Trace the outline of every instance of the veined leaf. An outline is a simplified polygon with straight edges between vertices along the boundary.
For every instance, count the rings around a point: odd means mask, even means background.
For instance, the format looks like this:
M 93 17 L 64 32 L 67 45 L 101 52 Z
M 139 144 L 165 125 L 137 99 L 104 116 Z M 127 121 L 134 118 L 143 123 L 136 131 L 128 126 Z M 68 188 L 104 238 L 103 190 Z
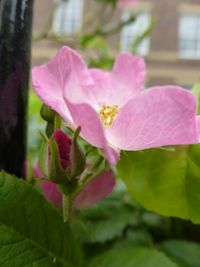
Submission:
M 181 240 L 167 240 L 161 244 L 161 248 L 165 253 L 182 267 L 199 267 L 200 265 L 200 245 L 196 243 L 192 242 L 185 241 Z
M 121 158 L 117 166 L 118 175 L 125 183 L 129 191 L 138 202 L 146 208 L 165 216 L 172 216 L 189 219 L 195 223 L 200 223 L 200 211 L 199 213 L 200 202 L 200 145 L 182 146 L 176 146 L 174 152 L 165 150 L 155 149 L 151 149 L 143 151 L 130 152 L 122 153 Z
M 43 197 L 35 188 L 24 181 L 16 178 L 4 172 L 0 172 L 0 257 L 0 266 L 5 267 L 21 267 L 26 266 L 43 267 L 47 266 L 64 267 L 77 267 L 81 266 L 81 254 L 75 241 L 69 225 L 63 222 L 62 218 L 56 209 L 47 202 Z
M 115 250 L 109 251 L 93 259 L 89 267 L 123 267 L 121 266 L 128 267 L 179 267 L 174 263 L 166 256 L 162 253 L 152 249 L 149 249 L 140 247 L 136 247 L 136 248 L 124 250 Z

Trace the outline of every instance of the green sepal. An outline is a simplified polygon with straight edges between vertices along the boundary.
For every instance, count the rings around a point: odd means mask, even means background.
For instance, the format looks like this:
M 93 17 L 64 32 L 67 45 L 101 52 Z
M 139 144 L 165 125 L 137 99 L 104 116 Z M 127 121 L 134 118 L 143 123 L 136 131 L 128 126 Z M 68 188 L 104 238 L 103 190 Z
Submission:
M 194 85 L 192 88 L 192 91 L 195 95 L 197 99 L 197 113 L 200 114 L 200 81 L 199 81 L 195 84 Z
M 39 168 L 43 175 L 46 177 L 48 176 L 48 166 L 49 156 L 48 154 L 49 150 L 48 143 L 47 141 L 43 141 L 42 145 L 40 149 L 39 155 L 39 159 L 38 162 Z
M 50 139 L 49 142 L 50 156 L 49 173 L 48 178 L 52 181 L 58 184 L 65 184 L 66 182 L 69 178 L 66 173 L 64 169 L 62 168 L 60 160 L 59 152 L 57 143 L 52 139 Z
M 66 196 L 71 195 L 74 193 L 78 186 L 78 180 L 76 179 L 74 179 L 70 181 L 66 181 L 65 184 L 59 184 L 58 187 L 62 193 L 66 195 Z
M 46 135 L 50 138 L 54 131 L 54 122 L 47 122 L 46 131 Z
M 77 139 L 80 133 L 81 129 L 79 126 L 74 133 L 74 135 L 72 139 L 72 143 L 70 153 L 70 163 L 71 161 L 70 168 L 70 179 L 72 179 L 79 176 L 84 170 L 85 168 L 85 164 L 86 162 L 85 157 L 77 141 Z
M 43 119 L 48 122 L 54 122 L 55 112 L 48 106 L 44 104 L 43 104 L 40 111 L 40 114 Z
M 54 122 L 56 113 L 48 106 L 44 104 L 43 104 L 41 108 L 40 113 L 41 117 L 47 122 L 46 130 L 46 134 L 50 139 L 50 137 L 53 133 L 54 131 Z

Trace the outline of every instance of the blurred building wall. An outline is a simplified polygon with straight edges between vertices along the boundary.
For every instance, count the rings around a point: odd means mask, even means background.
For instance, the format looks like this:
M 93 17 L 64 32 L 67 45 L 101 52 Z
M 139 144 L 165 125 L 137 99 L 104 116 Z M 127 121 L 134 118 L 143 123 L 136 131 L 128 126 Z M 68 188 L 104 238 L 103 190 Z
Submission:
M 153 30 L 151 35 L 151 39 L 150 52 L 147 58 L 148 69 L 149 73 L 149 84 L 163 84 L 170 83 L 184 85 L 189 87 L 198 80 L 200 79 L 200 58 L 184 58 L 180 56 L 179 49 L 179 31 L 181 16 L 186 15 L 192 15 L 200 17 L 200 0 L 172 0 L 164 1 L 156 0 L 152 0 L 152 14 L 157 17 L 157 22 Z M 200 41 L 200 35 L 198 40 Z
M 185 86 L 189 88 L 198 80 L 200 79 L 200 56 L 190 58 L 190 57 L 185 58 L 180 55 L 180 44 L 179 36 L 181 16 L 185 15 L 196 16 L 200 16 L 200 0 L 170 0 L 166 1 L 156 0 L 140 0 L 140 4 L 134 8 L 134 11 L 143 12 L 149 12 L 150 16 L 156 18 L 156 24 L 155 24 L 150 37 L 150 45 L 148 54 L 145 56 L 148 68 L 147 84 L 149 85 L 176 84 Z M 53 9 L 55 1 L 51 0 L 35 0 L 34 25 L 34 33 L 35 39 L 33 43 L 32 61 L 33 65 L 44 63 L 53 56 L 58 48 L 65 44 L 76 48 L 76 45 L 71 38 L 67 38 L 59 43 L 57 43 L 52 40 L 46 40 L 44 35 L 43 40 L 37 41 L 38 36 L 43 32 L 48 25 L 48 20 Z M 99 16 L 103 24 L 106 14 L 106 10 L 97 13 L 97 6 L 95 0 L 84 0 L 84 21 L 87 21 L 93 12 Z M 114 53 L 118 52 L 121 33 L 113 34 L 108 40 L 110 43 Z M 118 10 L 114 15 L 114 20 L 119 20 L 121 18 L 123 10 Z M 89 32 L 95 24 L 95 21 L 87 25 L 87 31 Z

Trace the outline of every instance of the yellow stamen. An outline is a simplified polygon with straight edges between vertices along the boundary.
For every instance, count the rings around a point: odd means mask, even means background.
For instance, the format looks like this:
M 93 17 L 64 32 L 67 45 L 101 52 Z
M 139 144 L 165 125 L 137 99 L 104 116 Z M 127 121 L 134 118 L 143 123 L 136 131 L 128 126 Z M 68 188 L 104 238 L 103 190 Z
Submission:
M 104 105 L 100 107 L 99 114 L 105 128 L 106 127 L 111 126 L 118 112 L 118 106 L 116 105 L 108 106 Z

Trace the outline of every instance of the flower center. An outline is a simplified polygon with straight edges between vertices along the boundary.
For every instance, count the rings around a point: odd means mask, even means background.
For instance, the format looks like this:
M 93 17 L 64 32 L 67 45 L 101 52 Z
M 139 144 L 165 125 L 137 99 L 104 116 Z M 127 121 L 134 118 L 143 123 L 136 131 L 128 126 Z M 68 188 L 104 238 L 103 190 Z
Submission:
M 108 106 L 104 105 L 100 107 L 99 114 L 105 128 L 106 127 L 111 126 L 118 112 L 118 106 L 116 105 Z

